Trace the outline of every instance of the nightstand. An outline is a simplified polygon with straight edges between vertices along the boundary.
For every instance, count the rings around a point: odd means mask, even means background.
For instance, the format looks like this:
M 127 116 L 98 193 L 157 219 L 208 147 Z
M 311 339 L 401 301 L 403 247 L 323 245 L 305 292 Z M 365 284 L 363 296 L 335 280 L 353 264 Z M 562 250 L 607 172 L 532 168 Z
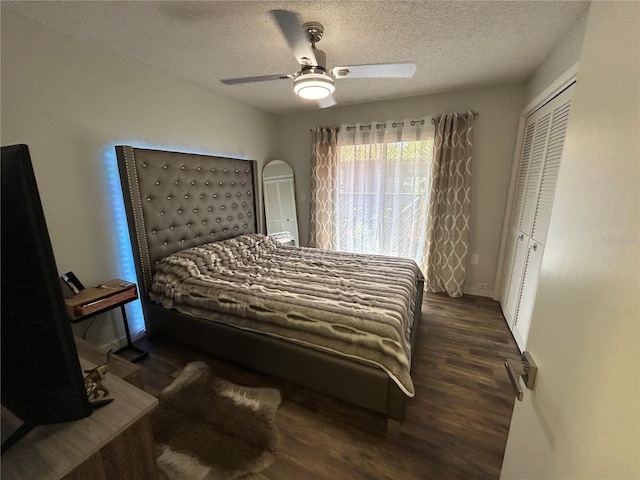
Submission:
M 126 335 L 127 345 L 114 352 L 130 362 L 136 362 L 147 356 L 147 352 L 133 345 L 130 334 L 128 322 L 124 306 L 138 298 L 136 284 L 120 279 L 114 279 L 97 286 L 87 287 L 74 297 L 65 299 L 67 314 L 73 324 L 120 307 Z

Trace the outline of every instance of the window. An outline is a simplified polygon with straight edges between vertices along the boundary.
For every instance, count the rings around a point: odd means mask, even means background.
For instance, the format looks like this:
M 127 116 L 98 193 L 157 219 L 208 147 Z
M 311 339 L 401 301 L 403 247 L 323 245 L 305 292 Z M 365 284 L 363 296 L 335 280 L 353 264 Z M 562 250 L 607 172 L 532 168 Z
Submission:
M 339 250 L 357 253 L 395 255 L 414 259 L 420 265 L 426 229 L 427 204 L 433 142 L 432 135 L 427 138 L 404 141 L 397 139 L 398 131 L 384 132 L 368 132 L 363 135 L 340 135 L 337 186 L 336 227 Z M 413 128 L 411 137 L 417 137 Z

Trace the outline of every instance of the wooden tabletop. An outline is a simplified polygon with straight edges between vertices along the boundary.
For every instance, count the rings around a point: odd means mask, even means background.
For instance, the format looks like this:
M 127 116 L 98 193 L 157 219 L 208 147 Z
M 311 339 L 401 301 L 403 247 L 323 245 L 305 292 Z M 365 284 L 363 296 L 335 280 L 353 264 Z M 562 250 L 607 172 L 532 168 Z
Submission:
M 1 456 L 2 480 L 14 479 L 47 480 L 59 479 L 71 471 L 90 457 L 153 409 L 159 403 L 156 398 L 122 379 L 110 371 L 106 375 L 106 385 L 114 402 L 95 410 L 89 417 L 80 420 L 36 427 Z M 92 368 L 97 365 L 81 357 L 80 362 L 83 370 Z

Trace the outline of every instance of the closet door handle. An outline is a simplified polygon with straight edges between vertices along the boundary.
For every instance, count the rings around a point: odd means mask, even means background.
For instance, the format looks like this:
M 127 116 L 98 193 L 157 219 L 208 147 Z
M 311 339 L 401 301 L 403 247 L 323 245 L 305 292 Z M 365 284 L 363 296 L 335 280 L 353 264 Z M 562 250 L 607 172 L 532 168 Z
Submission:
M 534 243 L 532 247 L 533 251 L 537 251 L 537 243 Z
M 519 241 L 523 241 L 524 237 L 524 234 L 521 233 L 518 237 Z

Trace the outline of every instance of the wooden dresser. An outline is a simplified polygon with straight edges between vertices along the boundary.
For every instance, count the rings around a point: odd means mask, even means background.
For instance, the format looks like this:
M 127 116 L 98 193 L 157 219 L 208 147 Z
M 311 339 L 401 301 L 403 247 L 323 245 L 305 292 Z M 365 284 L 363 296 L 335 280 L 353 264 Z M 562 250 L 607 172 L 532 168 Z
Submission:
M 153 438 L 151 429 L 150 414 L 159 401 L 144 391 L 144 384 L 139 367 L 116 356 L 108 372 L 105 384 L 114 402 L 95 410 L 88 418 L 76 421 L 37 427 L 4 453 L 1 458 L 2 479 L 101 480 L 134 480 L 157 479 Z M 76 339 L 81 366 L 85 370 L 106 362 L 106 353 L 84 340 Z

